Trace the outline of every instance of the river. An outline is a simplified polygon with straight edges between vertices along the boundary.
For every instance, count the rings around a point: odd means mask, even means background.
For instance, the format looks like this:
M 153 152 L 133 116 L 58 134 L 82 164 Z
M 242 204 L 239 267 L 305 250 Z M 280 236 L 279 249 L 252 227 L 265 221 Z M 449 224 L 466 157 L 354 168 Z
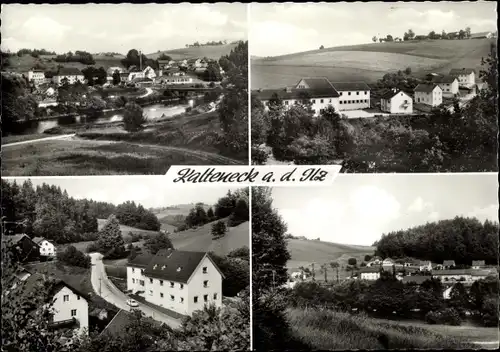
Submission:
M 89 124 L 96 125 L 123 121 L 123 110 L 118 110 L 116 111 L 103 112 L 93 115 L 65 116 L 36 121 L 31 121 L 23 122 L 18 124 L 16 130 L 13 134 L 17 135 L 40 134 L 49 129 L 60 126 L 70 127 L 71 125 L 82 124 Z M 153 121 L 162 117 L 171 117 L 182 113 L 186 111 L 186 108 L 195 106 L 200 102 L 196 100 L 191 100 L 181 103 L 177 102 L 170 104 L 155 104 L 143 107 L 144 114 L 146 115 L 148 120 L 153 120 Z

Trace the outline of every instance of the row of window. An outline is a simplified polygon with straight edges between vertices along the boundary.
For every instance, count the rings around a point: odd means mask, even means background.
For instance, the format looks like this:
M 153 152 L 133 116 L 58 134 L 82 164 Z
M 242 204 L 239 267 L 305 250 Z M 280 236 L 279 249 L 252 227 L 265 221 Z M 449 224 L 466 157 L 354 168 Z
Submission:
M 366 99 L 362 99 L 364 100 L 350 100 L 342 101 L 341 99 L 340 103 L 341 105 L 346 104 L 353 104 L 366 103 L 370 102 Z
M 208 299 L 209 295 L 203 295 L 204 302 L 208 302 Z M 198 296 L 194 296 L 194 300 L 193 298 L 194 303 L 198 303 Z M 175 297 L 174 295 L 170 295 L 170 301 L 175 301 Z M 217 293 L 214 293 L 213 295 L 213 299 L 216 300 L 218 296 Z M 184 301 L 184 297 L 180 297 L 180 303 L 183 303 Z M 153 290 L 150 290 L 149 293 L 150 296 L 153 296 Z M 160 297 L 163 298 L 164 298 L 164 293 L 160 293 Z
M 132 282 L 134 285 L 137 281 L 141 286 L 144 286 L 144 280 L 140 280 L 133 278 L 132 277 Z M 203 287 L 205 288 L 209 287 L 209 282 L 210 281 L 206 280 L 204 281 L 203 282 Z M 174 282 L 170 282 L 170 288 L 175 288 L 175 284 Z M 180 283 L 178 287 L 182 290 L 184 288 L 184 284 Z M 164 286 L 164 282 L 163 280 L 159 280 L 160 286 Z M 154 283 L 154 279 L 150 278 L 150 283 L 152 284 Z
M 69 295 L 64 295 L 63 298 L 63 302 L 68 302 L 70 297 Z M 80 296 L 77 295 L 77 300 L 80 300 Z
M 360 95 L 360 91 L 356 91 L 356 95 Z M 345 92 L 339 92 L 340 96 L 343 96 L 343 93 Z M 350 96 L 351 94 L 351 92 L 347 92 L 347 95 Z M 364 91 L 364 94 L 366 95 L 369 93 L 366 91 Z
M 203 267 L 202 269 L 202 273 L 205 274 L 209 273 L 208 272 L 208 268 L 207 267 Z M 143 275 L 144 273 L 144 269 L 139 269 L 141 274 Z M 132 268 L 132 273 L 135 273 L 135 268 Z M 155 266 L 156 268 L 156 265 Z

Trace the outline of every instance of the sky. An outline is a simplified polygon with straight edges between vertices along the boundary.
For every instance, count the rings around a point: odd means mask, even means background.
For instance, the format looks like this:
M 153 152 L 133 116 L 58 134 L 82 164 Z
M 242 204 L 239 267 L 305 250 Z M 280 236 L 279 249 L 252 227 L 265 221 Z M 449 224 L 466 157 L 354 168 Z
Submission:
M 390 34 L 394 37 L 402 37 L 410 28 L 418 35 L 426 35 L 433 30 L 438 33 L 456 31 L 470 27 L 472 32 L 495 31 L 497 27 L 496 2 L 444 2 L 398 2 L 314 3 L 276 4 L 252 4 L 250 12 L 250 30 L 249 39 L 251 56 L 272 56 L 317 49 L 322 45 L 326 48 L 336 46 L 370 43 L 373 36 L 384 37 Z
M 31 178 L 32 185 L 35 187 L 44 183 L 61 187 L 61 189 L 66 190 L 71 197 L 78 199 L 92 199 L 96 201 L 110 202 L 116 205 L 128 201 L 134 201 L 141 204 L 146 208 L 163 207 L 184 204 L 188 204 L 201 202 L 210 205 L 214 204 L 231 189 L 234 190 L 241 187 L 234 188 L 215 186 L 198 186 L 194 187 L 190 185 L 186 186 L 166 184 L 164 176 L 149 176 L 145 177 L 135 176 L 96 176 L 94 177 L 41 177 Z M 5 178 L 10 181 L 16 180 L 17 184 L 22 184 L 27 178 Z
M 80 50 L 91 52 L 118 52 L 124 54 L 130 49 L 135 48 L 146 53 L 153 53 L 161 50 L 182 48 L 197 41 L 201 42 L 227 40 L 228 42 L 247 39 L 247 6 L 243 4 L 193 4 L 184 3 L 180 4 L 90 4 L 24 5 L 16 4 L 2 5 L 2 49 L 16 51 L 22 48 L 42 48 L 59 53 Z
M 353 175 L 339 174 L 331 186 L 311 187 L 276 187 L 272 189 L 273 205 L 288 225 L 288 232 L 295 236 L 304 236 L 310 239 L 319 238 L 323 241 L 346 244 L 370 246 L 385 233 L 408 228 L 439 220 L 450 219 L 460 215 L 477 218 L 482 221 L 487 219 L 498 222 L 498 183 L 497 174 L 436 174 L 432 175 L 404 174 L 377 174 Z

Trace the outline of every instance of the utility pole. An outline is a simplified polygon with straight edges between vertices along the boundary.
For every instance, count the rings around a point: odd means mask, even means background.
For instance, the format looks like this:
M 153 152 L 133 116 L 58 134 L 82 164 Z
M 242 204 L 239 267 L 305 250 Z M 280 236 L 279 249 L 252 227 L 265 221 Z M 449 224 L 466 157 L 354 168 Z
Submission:
M 139 51 L 140 66 L 140 70 L 142 71 L 142 51 Z
M 102 278 L 99 278 L 99 296 L 102 296 Z
M 313 261 L 312 266 L 312 276 L 314 282 L 315 280 L 315 264 Z
M 275 273 L 276 273 L 274 269 L 272 269 L 273 281 L 273 288 L 275 288 Z

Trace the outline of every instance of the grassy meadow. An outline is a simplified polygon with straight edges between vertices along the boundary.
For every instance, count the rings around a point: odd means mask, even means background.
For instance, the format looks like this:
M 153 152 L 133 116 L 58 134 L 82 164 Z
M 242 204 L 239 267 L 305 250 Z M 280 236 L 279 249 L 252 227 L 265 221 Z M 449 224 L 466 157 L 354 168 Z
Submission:
M 156 59 L 163 53 L 169 56 L 174 60 L 180 60 L 194 58 L 201 58 L 206 57 L 210 59 L 218 60 L 221 56 L 228 55 L 231 51 L 231 50 L 237 46 L 237 44 L 227 44 L 225 45 L 215 45 L 195 47 L 183 48 L 161 51 L 156 53 L 148 54 L 147 57 L 149 58 Z
M 375 320 L 362 314 L 355 315 L 327 310 L 305 309 L 288 309 L 287 314 L 292 332 L 295 338 L 308 345 L 314 350 L 342 350 L 363 349 L 370 350 L 399 349 L 457 349 L 478 348 L 476 344 L 471 343 L 468 336 L 444 334 L 433 326 L 423 327 L 413 325 L 405 325 L 398 322 L 386 320 Z
M 490 44 L 494 41 L 487 39 L 477 40 L 436 40 L 380 43 L 376 43 L 328 48 L 273 57 L 251 59 L 252 89 L 265 88 L 276 88 L 296 84 L 301 77 L 321 76 L 326 77 L 334 82 L 349 81 L 365 81 L 369 83 L 375 82 L 388 72 L 396 72 L 410 66 L 414 75 L 420 76 L 430 72 L 448 73 L 451 68 L 460 68 L 465 67 L 480 70 L 481 57 L 486 57 L 490 50 Z

